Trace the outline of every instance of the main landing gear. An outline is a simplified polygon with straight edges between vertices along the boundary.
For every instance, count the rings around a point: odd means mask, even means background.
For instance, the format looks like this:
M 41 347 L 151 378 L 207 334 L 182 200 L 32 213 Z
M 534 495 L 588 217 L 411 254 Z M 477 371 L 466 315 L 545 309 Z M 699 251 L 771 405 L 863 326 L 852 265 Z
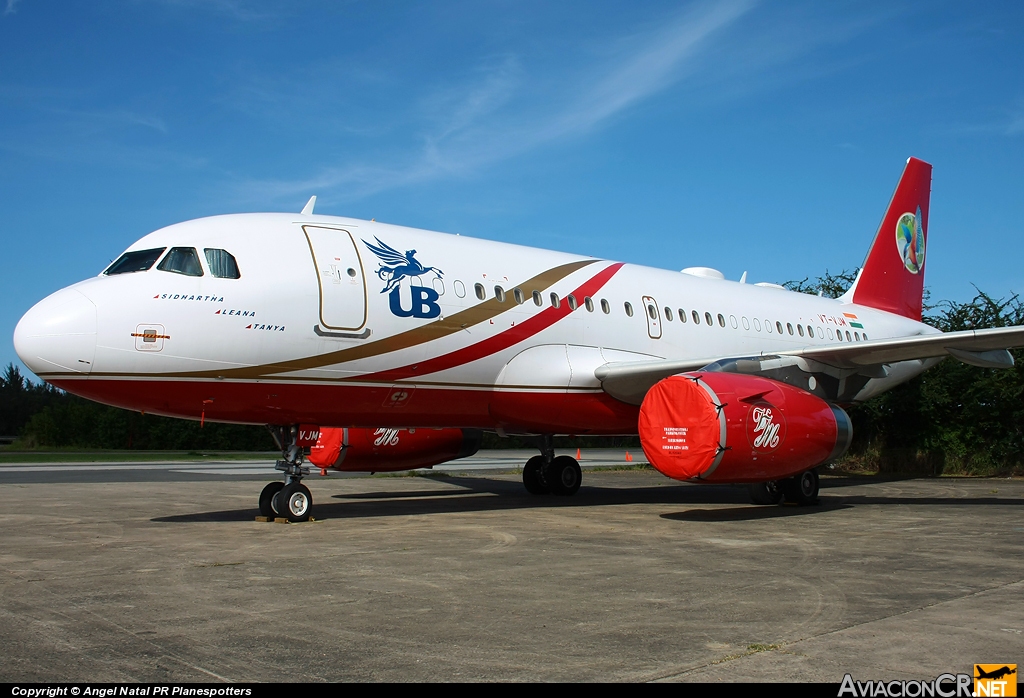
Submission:
M 819 476 L 816 470 L 811 469 L 796 476 L 780 480 L 750 484 L 748 489 L 752 503 L 760 505 L 780 504 L 784 499 L 787 504 L 796 504 L 801 506 L 817 504 L 819 491 Z
M 582 482 L 582 473 L 579 465 L 574 458 L 567 456 L 554 456 L 553 439 L 551 435 L 544 435 L 541 440 L 541 455 L 530 458 L 525 465 L 523 471 L 524 486 L 530 494 L 540 495 L 549 493 L 561 496 L 571 496 L 577 492 Z
M 282 460 L 277 461 L 275 469 L 284 472 L 284 482 L 271 482 L 262 491 L 259 498 L 260 515 L 271 518 L 286 518 L 292 522 L 303 522 L 309 520 L 312 506 L 312 497 L 308 488 L 301 483 L 301 479 L 309 474 L 310 470 L 308 466 L 303 466 L 303 449 L 297 445 L 299 426 L 267 426 L 282 452 Z

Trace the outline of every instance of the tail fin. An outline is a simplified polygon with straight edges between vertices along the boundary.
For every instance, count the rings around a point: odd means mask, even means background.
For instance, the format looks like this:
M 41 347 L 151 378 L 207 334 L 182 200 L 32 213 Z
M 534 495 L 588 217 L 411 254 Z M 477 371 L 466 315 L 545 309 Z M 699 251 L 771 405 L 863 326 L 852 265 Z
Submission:
M 912 157 L 908 161 L 887 209 L 857 280 L 844 296 L 844 300 L 897 314 L 920 321 L 922 317 L 925 254 L 926 250 L 932 165 Z

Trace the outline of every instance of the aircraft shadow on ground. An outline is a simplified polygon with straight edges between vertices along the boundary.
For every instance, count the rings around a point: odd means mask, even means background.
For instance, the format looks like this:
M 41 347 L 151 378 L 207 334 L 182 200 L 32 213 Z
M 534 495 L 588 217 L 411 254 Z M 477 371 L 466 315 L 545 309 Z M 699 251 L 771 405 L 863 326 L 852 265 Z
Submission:
M 995 497 L 921 497 L 831 494 L 832 482 L 823 491 L 820 504 L 812 506 L 758 506 L 749 504 L 745 488 L 727 485 L 661 485 L 645 487 L 582 487 L 574 497 L 538 496 L 526 494 L 520 482 L 470 477 L 447 477 L 439 481 L 459 489 L 427 489 L 333 495 L 331 501 L 314 503 L 313 516 L 319 520 L 482 512 L 525 509 L 569 508 L 641 504 L 688 505 L 735 505 L 727 508 L 695 509 L 663 514 L 663 518 L 682 521 L 740 521 L 821 514 L 868 505 L 984 506 L 1000 505 L 1024 505 L 1024 499 L 1002 499 Z M 221 522 L 252 521 L 258 512 L 253 508 L 217 511 L 152 518 L 153 522 L 170 523 Z

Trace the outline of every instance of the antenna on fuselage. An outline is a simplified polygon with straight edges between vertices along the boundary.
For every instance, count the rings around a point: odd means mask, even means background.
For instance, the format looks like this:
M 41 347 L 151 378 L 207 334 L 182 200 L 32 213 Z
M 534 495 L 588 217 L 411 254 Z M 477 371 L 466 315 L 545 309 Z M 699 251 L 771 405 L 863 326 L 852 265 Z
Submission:
M 739 281 L 740 284 L 744 284 L 746 283 L 747 275 L 747 271 L 745 270 L 741 276 L 740 280 Z
M 301 212 L 302 215 L 312 215 L 316 201 L 317 196 L 312 195 L 306 204 L 303 208 Z

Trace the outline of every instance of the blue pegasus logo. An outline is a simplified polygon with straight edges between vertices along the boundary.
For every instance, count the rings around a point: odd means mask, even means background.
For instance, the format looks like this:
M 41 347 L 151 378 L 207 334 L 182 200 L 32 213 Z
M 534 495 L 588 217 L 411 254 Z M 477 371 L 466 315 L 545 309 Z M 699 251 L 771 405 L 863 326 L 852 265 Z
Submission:
M 441 311 L 438 301 L 439 293 L 431 287 L 409 284 L 411 307 L 407 310 L 402 306 L 401 289 L 401 279 L 409 277 L 417 277 L 431 271 L 438 279 L 442 278 L 444 272 L 434 267 L 426 267 L 415 258 L 416 250 L 408 250 L 403 254 L 375 237 L 376 245 L 363 240 L 364 244 L 381 260 L 376 274 L 386 284 L 380 293 L 389 293 L 389 303 L 391 312 L 398 317 L 412 317 L 427 319 L 438 317 Z
M 415 258 L 416 250 L 407 250 L 404 254 L 399 252 L 379 239 L 375 237 L 377 245 L 372 244 L 363 239 L 364 244 L 381 260 L 376 274 L 386 284 L 380 293 L 387 293 L 397 288 L 403 278 L 418 276 L 428 272 L 433 272 L 437 278 L 443 278 L 443 272 L 435 267 L 426 267 Z

